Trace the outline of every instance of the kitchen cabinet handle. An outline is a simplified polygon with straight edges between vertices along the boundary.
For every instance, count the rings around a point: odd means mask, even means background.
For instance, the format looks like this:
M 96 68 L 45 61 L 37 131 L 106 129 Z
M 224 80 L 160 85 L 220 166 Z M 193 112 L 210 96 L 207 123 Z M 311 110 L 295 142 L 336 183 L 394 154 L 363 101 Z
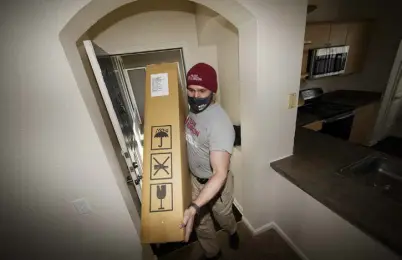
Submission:
M 344 119 L 345 119 L 349 117 L 354 116 L 354 111 L 353 111 L 351 112 L 350 112 L 346 114 L 341 114 L 341 115 L 326 119 L 327 120 L 323 120 L 323 123 L 329 123 Z

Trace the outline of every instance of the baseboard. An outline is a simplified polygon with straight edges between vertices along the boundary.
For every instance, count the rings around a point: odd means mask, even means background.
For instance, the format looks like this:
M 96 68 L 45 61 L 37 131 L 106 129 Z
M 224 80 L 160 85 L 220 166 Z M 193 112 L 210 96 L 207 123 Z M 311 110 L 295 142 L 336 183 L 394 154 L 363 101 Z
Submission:
M 246 226 L 253 236 L 254 236 L 254 232 L 255 230 L 254 228 L 247 219 L 247 218 L 244 217 L 244 214 L 242 217 L 242 221 Z
M 276 223 L 273 222 L 269 222 L 271 223 L 268 223 L 254 230 L 253 235 L 256 236 L 260 234 L 266 232 L 264 231 L 272 230 L 270 229 L 274 228 L 274 224 Z
M 307 256 L 302 252 L 298 246 L 293 243 L 293 242 L 279 226 L 274 222 L 272 222 L 273 227 L 277 232 L 286 242 L 299 257 L 304 260 L 309 260 Z
M 305 260 L 309 260 L 307 256 L 300 250 L 298 246 L 293 243 L 293 242 L 286 234 L 275 222 L 271 222 L 264 225 L 256 229 L 252 226 L 250 222 L 243 215 L 242 220 L 244 224 L 245 224 L 252 234 L 254 236 L 258 235 L 262 233 L 271 229 L 274 229 L 282 238 L 292 249 L 301 259 Z
M 274 222 L 271 222 L 264 225 L 256 229 L 255 229 L 247 219 L 247 218 L 243 216 L 242 219 L 243 222 L 250 231 L 254 237 L 255 236 L 258 235 L 273 228 L 273 226 Z

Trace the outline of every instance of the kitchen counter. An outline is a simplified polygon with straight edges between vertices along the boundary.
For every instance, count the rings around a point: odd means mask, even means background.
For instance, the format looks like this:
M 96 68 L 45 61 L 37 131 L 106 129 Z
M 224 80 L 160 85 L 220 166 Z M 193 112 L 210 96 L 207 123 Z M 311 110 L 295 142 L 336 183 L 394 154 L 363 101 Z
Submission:
M 297 126 L 294 149 L 294 155 L 271 163 L 272 168 L 318 201 L 367 234 L 390 248 L 397 254 L 402 255 L 402 206 L 395 201 L 381 194 L 369 187 L 356 182 L 349 178 L 340 175 L 336 173 L 339 169 L 368 155 L 377 153 L 376 151 L 319 133 Z
M 329 92 L 324 94 L 320 97 L 320 101 L 334 103 L 338 104 L 351 106 L 356 108 L 367 105 L 371 103 L 380 101 L 381 97 L 381 93 L 377 92 L 358 91 L 348 90 L 339 90 L 337 91 Z M 325 119 L 312 114 L 301 112 L 299 109 L 298 111 L 296 123 L 297 126 L 302 126 L 313 122 Z
M 366 105 L 380 100 L 382 95 L 381 93 L 377 92 L 360 91 L 348 90 L 339 90 L 335 91 L 326 93 L 321 97 L 322 101 L 330 102 L 347 105 L 358 107 Z
M 298 111 L 297 115 L 296 124 L 297 126 L 301 126 L 317 121 L 321 120 L 323 119 L 315 115 L 308 113 L 303 113 Z

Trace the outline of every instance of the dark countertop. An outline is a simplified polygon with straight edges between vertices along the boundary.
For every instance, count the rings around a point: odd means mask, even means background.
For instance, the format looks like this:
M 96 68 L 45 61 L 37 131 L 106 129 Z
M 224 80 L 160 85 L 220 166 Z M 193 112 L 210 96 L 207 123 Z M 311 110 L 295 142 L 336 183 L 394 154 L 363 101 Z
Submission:
M 395 201 L 383 195 L 369 187 L 336 173 L 341 168 L 370 154 L 377 153 L 374 150 L 360 146 L 297 126 L 294 149 L 294 155 L 271 163 L 272 168 L 291 182 L 346 220 L 367 234 L 390 248 L 396 253 L 402 255 L 402 206 Z
M 322 101 L 332 102 L 335 103 L 353 106 L 358 107 L 366 105 L 373 102 L 378 101 L 381 99 L 382 94 L 378 92 L 359 91 L 349 90 L 336 90 L 338 91 L 329 92 L 322 95 Z
M 382 94 L 378 92 L 359 91 L 349 90 L 339 90 L 335 91 L 326 93 L 321 96 L 320 101 L 335 103 L 345 105 L 352 106 L 356 108 L 375 102 L 380 100 Z M 312 114 L 307 113 L 303 113 L 298 111 L 296 125 L 299 126 L 305 125 L 317 121 L 324 119 L 320 118 Z
M 298 111 L 297 116 L 296 124 L 297 126 L 301 126 L 317 121 L 321 120 L 323 119 L 315 115 L 308 113 L 303 113 Z

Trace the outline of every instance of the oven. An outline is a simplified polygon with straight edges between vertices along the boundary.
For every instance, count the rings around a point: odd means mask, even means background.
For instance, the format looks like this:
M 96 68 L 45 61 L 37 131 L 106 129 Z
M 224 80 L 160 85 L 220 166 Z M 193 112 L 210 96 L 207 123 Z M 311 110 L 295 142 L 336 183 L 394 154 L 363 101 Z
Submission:
M 353 124 L 354 118 L 354 113 L 355 107 L 353 106 L 342 104 L 326 101 L 322 99 L 323 91 L 321 88 L 313 88 L 309 89 L 301 90 L 299 96 L 305 101 L 304 105 L 298 108 L 298 115 L 303 114 L 312 115 L 318 120 L 322 121 L 322 127 L 320 131 L 322 133 L 330 135 L 341 139 L 348 140 L 350 136 Z
M 350 136 L 353 124 L 354 116 L 354 111 L 348 111 L 350 112 L 343 113 L 323 120 L 322 128 L 319 132 L 330 135 L 334 137 L 346 140 L 348 140 Z

